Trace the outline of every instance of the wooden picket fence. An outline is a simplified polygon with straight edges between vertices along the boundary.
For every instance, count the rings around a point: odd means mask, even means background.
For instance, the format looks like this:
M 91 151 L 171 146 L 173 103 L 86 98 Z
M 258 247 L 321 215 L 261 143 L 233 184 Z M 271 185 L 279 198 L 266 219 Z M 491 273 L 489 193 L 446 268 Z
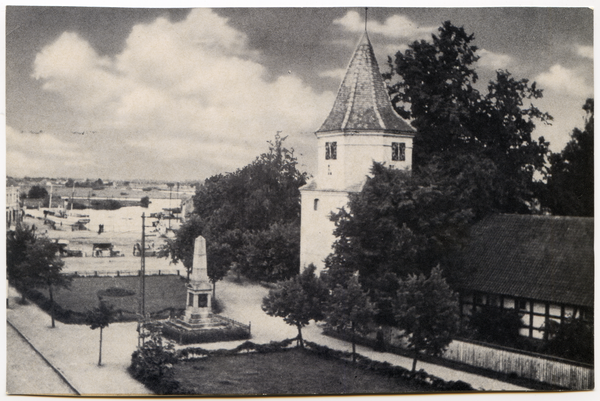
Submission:
M 594 368 L 583 364 L 573 364 L 568 361 L 537 354 L 514 351 L 501 347 L 492 347 L 464 341 L 454 340 L 443 355 L 444 358 L 482 368 L 508 374 L 514 374 L 518 376 L 574 390 L 589 390 L 594 388 Z
M 111 277 L 134 276 L 141 276 L 141 270 L 125 270 L 109 271 L 105 270 L 91 271 L 66 271 L 62 273 L 66 275 L 71 275 L 77 277 Z M 146 270 L 145 273 L 146 276 L 163 275 L 180 275 L 180 270 L 172 271 L 174 270 Z

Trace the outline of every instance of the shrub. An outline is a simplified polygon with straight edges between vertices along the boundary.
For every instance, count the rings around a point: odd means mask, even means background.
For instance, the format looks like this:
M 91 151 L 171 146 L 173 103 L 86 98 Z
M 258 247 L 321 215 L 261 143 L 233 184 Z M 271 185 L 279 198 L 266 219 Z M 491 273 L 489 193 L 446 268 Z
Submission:
M 224 328 L 198 331 L 190 331 L 173 326 L 174 325 L 165 324 L 162 329 L 162 333 L 164 337 L 175 341 L 180 344 L 208 343 L 212 342 L 231 341 L 246 339 L 250 339 L 250 332 L 244 328 L 232 325 Z
M 489 342 L 501 345 L 514 347 L 519 344 L 519 329 L 521 326 L 521 317 L 514 311 L 508 310 L 504 310 L 494 307 L 484 307 L 473 314 L 470 319 L 470 324 L 476 332 L 476 339 L 480 341 Z
M 110 199 L 106 200 L 96 200 L 92 201 L 92 208 L 98 210 L 115 210 L 120 209 L 122 205 L 119 201 L 113 199 Z
M 160 331 L 155 328 L 150 330 L 150 338 L 145 340 L 144 345 L 134 352 L 129 370 L 133 377 L 140 381 L 157 394 L 177 394 L 179 386 L 178 382 L 174 378 L 173 369 L 173 365 L 177 363 L 178 359 L 172 343 L 168 342 L 164 346 Z

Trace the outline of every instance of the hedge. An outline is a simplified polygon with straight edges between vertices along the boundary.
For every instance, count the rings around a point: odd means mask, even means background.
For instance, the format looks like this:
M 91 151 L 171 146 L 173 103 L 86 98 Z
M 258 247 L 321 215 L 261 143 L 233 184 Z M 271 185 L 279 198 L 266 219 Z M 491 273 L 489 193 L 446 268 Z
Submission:
M 356 364 L 361 368 L 391 377 L 397 380 L 403 380 L 429 389 L 433 392 L 468 392 L 475 391 L 471 385 L 462 381 L 447 381 L 427 373 L 422 369 L 416 372 L 412 372 L 408 369 L 385 362 L 375 361 L 356 353 Z M 193 361 L 209 357 L 231 356 L 246 352 L 268 353 L 279 352 L 284 352 L 290 349 L 291 344 L 298 341 L 298 337 L 277 342 L 271 342 L 267 344 L 258 344 L 247 341 L 232 349 L 207 350 L 200 347 L 190 347 L 176 351 L 176 356 L 179 361 Z M 306 352 L 312 352 L 322 357 L 340 360 L 352 364 L 352 352 L 335 350 L 309 341 L 304 341 Z M 153 388 L 164 388 L 173 384 L 172 383 L 153 383 Z M 184 389 L 178 389 L 176 393 L 181 394 Z

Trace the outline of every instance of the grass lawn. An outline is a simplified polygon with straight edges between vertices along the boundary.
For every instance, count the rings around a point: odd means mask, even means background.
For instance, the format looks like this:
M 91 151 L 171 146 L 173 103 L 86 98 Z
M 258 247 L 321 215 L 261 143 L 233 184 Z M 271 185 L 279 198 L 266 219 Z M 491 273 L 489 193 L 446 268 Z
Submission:
M 255 353 L 226 356 L 210 357 L 196 361 L 181 362 L 175 366 L 175 376 L 186 394 L 226 395 L 231 394 L 266 394 L 270 395 L 287 394 L 393 394 L 431 391 L 406 382 L 355 367 L 350 363 L 322 357 L 311 352 L 298 349 L 292 349 L 287 351 L 261 354 Z
M 132 295 L 120 297 L 104 296 L 104 300 L 113 305 L 115 309 L 130 313 L 137 313 L 139 309 L 140 277 L 77 277 L 73 279 L 70 290 L 62 289 L 54 292 L 54 299 L 63 309 L 81 313 L 94 308 L 98 306 L 98 291 L 116 288 L 128 290 Z M 184 277 L 171 275 L 169 276 L 146 276 L 145 281 L 145 311 L 152 313 L 162 311 L 170 308 L 185 309 L 185 304 L 187 291 Z M 48 292 L 44 290 L 42 294 L 48 298 Z

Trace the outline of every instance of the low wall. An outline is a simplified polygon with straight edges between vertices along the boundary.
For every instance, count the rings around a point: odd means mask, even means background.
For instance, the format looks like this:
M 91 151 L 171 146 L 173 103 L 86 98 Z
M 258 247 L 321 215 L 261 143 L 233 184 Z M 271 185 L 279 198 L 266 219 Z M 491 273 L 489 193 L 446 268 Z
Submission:
M 517 376 L 574 390 L 589 390 L 594 388 L 594 371 L 593 367 L 577 364 L 558 358 L 547 357 L 543 355 L 515 351 L 502 347 L 495 347 L 464 341 L 454 340 L 448 347 L 443 356 L 446 359 L 467 364 L 473 366 L 508 374 L 516 374 Z

